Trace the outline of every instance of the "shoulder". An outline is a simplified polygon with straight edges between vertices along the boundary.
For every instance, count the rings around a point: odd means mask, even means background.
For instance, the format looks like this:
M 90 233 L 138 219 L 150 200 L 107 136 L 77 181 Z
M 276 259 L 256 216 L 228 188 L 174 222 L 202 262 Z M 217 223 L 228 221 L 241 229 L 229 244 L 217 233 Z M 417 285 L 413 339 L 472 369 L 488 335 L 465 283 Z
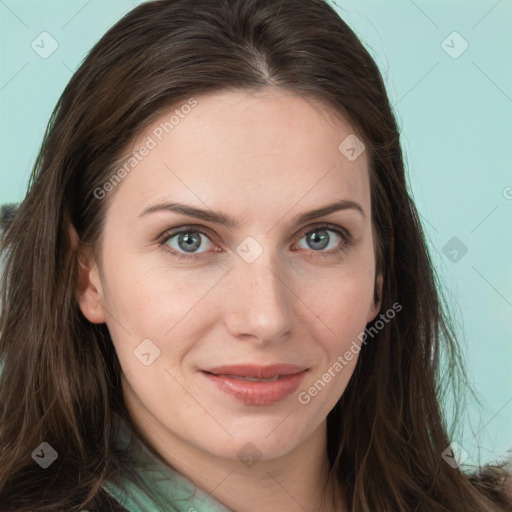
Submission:
M 88 505 L 80 509 L 78 508 L 80 503 L 84 501 L 84 497 L 72 499 L 67 510 L 73 510 L 73 512 L 130 512 L 119 503 L 102 488 L 101 488 Z M 29 512 L 26 508 L 21 509 L 15 509 L 14 512 Z M 33 512 L 34 509 L 30 508 L 30 512 Z M 62 510 L 59 506 L 58 511 Z
M 94 498 L 93 502 L 81 511 L 79 512 L 127 512 L 129 510 L 124 507 L 116 500 L 104 489 L 102 488 Z

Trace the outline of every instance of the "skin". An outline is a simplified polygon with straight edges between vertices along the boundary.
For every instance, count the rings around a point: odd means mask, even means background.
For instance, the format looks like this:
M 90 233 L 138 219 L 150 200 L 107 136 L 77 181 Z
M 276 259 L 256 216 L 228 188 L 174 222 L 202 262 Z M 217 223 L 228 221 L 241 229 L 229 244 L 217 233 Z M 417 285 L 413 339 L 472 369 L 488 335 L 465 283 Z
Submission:
M 197 96 L 197 105 L 163 140 L 140 161 L 111 194 L 98 259 L 83 253 L 79 300 L 82 313 L 93 323 L 107 322 L 123 371 L 123 393 L 129 412 L 151 448 L 166 462 L 227 506 L 241 512 L 341 510 L 329 502 L 319 503 L 328 468 L 326 454 L 326 416 L 342 395 L 355 368 L 358 354 L 305 406 L 298 401 L 298 392 L 306 391 L 344 354 L 378 312 L 381 303 L 374 303 L 374 286 L 382 287 L 382 278 L 375 275 L 374 239 L 372 234 L 368 154 L 364 152 L 352 162 L 337 147 L 354 130 L 341 117 L 332 115 L 321 103 L 268 87 L 255 93 L 225 92 Z M 260 364 L 289 363 L 303 365 L 309 369 L 298 391 L 273 405 L 247 405 L 218 390 L 198 370 L 202 368 L 241 363 Z M 139 216 L 148 207 L 171 201 L 223 212 L 239 221 L 239 227 L 228 227 L 165 210 Z M 168 250 L 188 254 L 176 235 L 160 245 L 160 234 L 190 226 L 207 230 L 194 259 L 177 260 Z M 323 221 L 350 232 L 354 242 L 337 255 L 331 252 L 345 243 L 338 233 L 329 230 L 330 243 L 323 249 L 311 242 L 311 232 Z M 296 216 L 341 199 L 357 202 L 365 214 L 348 208 L 296 225 Z M 133 353 L 143 339 L 151 339 L 161 354 L 147 367 Z M 251 264 L 237 254 L 236 247 L 250 235 L 264 250 Z M 249 468 L 236 455 L 248 442 L 255 446 L 261 458 Z M 128 153 L 140 147 L 161 121 L 169 119 L 167 113 L 141 133 Z

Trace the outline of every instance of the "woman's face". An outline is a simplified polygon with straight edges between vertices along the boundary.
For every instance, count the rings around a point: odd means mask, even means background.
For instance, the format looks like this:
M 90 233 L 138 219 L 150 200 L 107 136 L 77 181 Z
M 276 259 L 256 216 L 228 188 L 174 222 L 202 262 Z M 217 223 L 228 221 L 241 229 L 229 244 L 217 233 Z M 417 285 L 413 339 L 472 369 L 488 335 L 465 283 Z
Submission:
M 89 265 L 80 302 L 85 316 L 94 322 L 107 322 L 122 368 L 126 403 L 135 420 L 164 439 L 174 440 L 215 455 L 234 459 L 253 449 L 257 457 L 272 458 L 284 455 L 324 428 L 326 416 L 343 394 L 357 361 L 357 351 L 349 361 L 343 355 L 361 341 L 357 338 L 378 312 L 380 304 L 374 304 L 375 269 L 367 153 L 356 145 L 352 128 L 317 102 L 266 88 L 256 94 L 225 92 L 198 96 L 184 107 L 177 106 L 142 132 L 131 151 L 139 151 L 137 162 L 104 189 L 112 195 L 102 236 L 100 266 Z M 344 207 L 312 215 L 336 202 Z

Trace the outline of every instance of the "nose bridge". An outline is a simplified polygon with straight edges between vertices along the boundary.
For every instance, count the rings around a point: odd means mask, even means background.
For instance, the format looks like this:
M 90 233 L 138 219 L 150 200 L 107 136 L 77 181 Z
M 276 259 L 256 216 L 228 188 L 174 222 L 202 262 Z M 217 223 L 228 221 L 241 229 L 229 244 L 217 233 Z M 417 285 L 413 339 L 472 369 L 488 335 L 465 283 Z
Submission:
M 233 285 L 226 316 L 226 320 L 230 331 L 235 335 L 252 335 L 260 339 L 269 341 L 284 335 L 291 328 L 291 319 L 293 295 L 288 288 L 283 271 L 273 253 L 270 242 L 264 245 L 251 237 L 247 237 L 236 249 L 238 256 L 235 260 L 235 265 L 231 277 Z

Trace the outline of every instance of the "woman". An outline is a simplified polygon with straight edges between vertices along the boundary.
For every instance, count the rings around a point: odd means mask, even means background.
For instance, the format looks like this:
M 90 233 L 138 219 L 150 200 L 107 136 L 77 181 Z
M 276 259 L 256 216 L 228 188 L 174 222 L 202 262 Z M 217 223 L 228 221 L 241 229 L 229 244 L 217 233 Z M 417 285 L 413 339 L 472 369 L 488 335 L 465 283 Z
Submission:
M 364 511 L 512 511 L 512 502 L 504 487 L 505 469 L 499 465 L 464 474 L 442 414 L 440 393 L 447 383 L 465 383 L 454 335 L 444 312 L 418 217 L 407 190 L 397 126 L 377 66 L 350 28 L 321 0 L 160 0 L 141 4 L 116 24 L 94 47 L 68 85 L 55 110 L 36 163 L 33 181 L 3 240 L 6 253 L 0 350 L 3 366 L 0 389 L 0 501 L 3 511 L 109 510 Z M 448 358 L 448 374 L 440 368 L 442 354 Z

